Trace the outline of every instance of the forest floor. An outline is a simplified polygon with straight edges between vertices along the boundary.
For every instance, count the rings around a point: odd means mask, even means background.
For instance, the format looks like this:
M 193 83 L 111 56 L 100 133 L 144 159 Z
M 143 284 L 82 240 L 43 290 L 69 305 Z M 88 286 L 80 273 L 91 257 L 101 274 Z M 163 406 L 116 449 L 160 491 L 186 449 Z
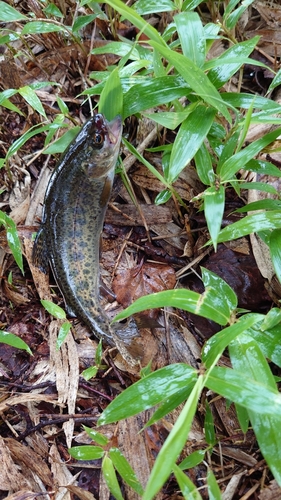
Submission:
M 214 323 L 182 311 L 147 312 L 138 318 L 141 364 L 129 366 L 116 350 L 104 345 L 103 366 L 94 378 L 87 381 L 80 373 L 94 363 L 98 342 L 78 320 L 72 320 L 72 331 L 60 350 L 56 350 L 56 340 L 61 321 L 52 318 L 41 305 L 40 298 L 49 299 L 64 307 L 63 299 L 51 274 L 50 282 L 31 264 L 32 234 L 38 230 L 47 182 L 56 163 L 56 157 L 41 154 L 45 138 L 42 133 L 30 139 L 10 160 L 7 168 L 0 170 L 0 206 L 17 224 L 24 255 L 24 277 L 18 268 L 2 233 L 0 243 L 1 288 L 0 329 L 19 335 L 30 347 L 34 356 L 5 344 L 0 348 L 0 499 L 47 498 L 111 499 L 101 472 L 101 461 L 80 462 L 71 458 L 67 448 L 92 442 L 81 426 L 94 427 L 100 415 L 114 397 L 139 378 L 140 366 L 144 367 L 151 361 L 153 370 L 173 363 L 184 362 L 199 369 L 201 349 L 205 341 L 219 329 Z M 235 290 L 241 308 L 263 313 L 269 310 L 274 300 L 261 268 L 268 264 L 255 261 L 249 238 L 219 245 L 216 253 L 210 248 L 201 249 L 208 237 L 204 216 L 191 203 L 189 213 L 181 213 L 172 198 L 164 205 L 154 205 L 153 201 L 164 186 L 123 147 L 122 156 L 138 206 L 133 203 L 120 177 L 116 176 L 112 197 L 106 215 L 101 254 L 101 273 L 103 281 L 115 294 L 114 298 L 102 297 L 102 302 L 110 318 L 141 295 L 173 288 L 180 279 L 180 285 L 201 293 L 203 286 L 198 275 L 201 265 L 219 275 Z M 79 125 L 90 115 L 89 106 L 79 94 L 88 84 L 89 71 L 102 71 L 119 59 L 112 55 L 89 55 L 89 49 L 115 37 L 135 38 L 135 27 L 116 21 L 116 34 L 111 33 L 111 23 L 97 19 L 85 29 L 84 53 L 79 45 L 63 39 L 60 33 L 34 34 L 27 40 L 33 57 L 18 57 L 14 63 L 12 51 L 4 44 L 0 67 L 1 90 L 18 88 L 43 80 L 59 83 L 61 90 L 60 97 L 67 105 L 75 123 Z M 225 400 L 205 391 L 202 397 L 202 405 L 197 414 L 181 458 L 207 446 L 204 431 L 204 400 L 208 400 L 213 415 L 215 432 L 219 441 L 205 459 L 212 468 L 225 499 L 280 499 L 281 493 L 261 454 L 252 429 L 243 436 L 233 406 L 227 407 Z M 140 432 L 152 413 L 148 412 L 98 429 L 110 439 L 110 444 L 121 449 L 144 486 L 156 457 L 179 413 L 175 412 Z M 275 68 L 281 48 L 281 8 L 278 2 L 256 2 L 246 12 L 235 36 L 241 42 L 259 34 L 261 38 L 253 57 Z M 1 157 L 5 156 L 12 143 L 42 119 L 18 94 L 13 101 L 23 114 L 0 107 Z M 174 131 L 159 131 L 151 121 L 132 117 L 125 122 L 124 135 L 140 150 L 174 142 Z M 243 80 L 237 74 L 230 83 L 232 88 L 264 96 L 273 77 L 271 73 L 255 66 L 244 67 Z M 203 190 L 195 169 L 184 169 L 174 186 L 186 203 Z M 48 116 L 53 119 L 59 111 L 56 105 L 56 87 L 38 90 L 38 94 Z M 232 212 L 248 201 L 228 189 L 224 224 L 235 220 Z M 187 472 L 205 499 L 206 468 L 203 462 Z M 40 3 L 35 2 L 8 2 L 24 14 L 32 10 L 37 18 L 44 18 Z M 176 482 L 172 476 L 156 499 L 181 499 Z M 172 14 L 151 15 L 151 22 L 161 32 Z M 211 2 L 206 2 L 199 11 L 204 23 L 214 21 Z M 158 152 L 145 152 L 145 156 L 157 168 L 161 169 L 161 158 Z M 129 487 L 122 485 L 123 496 L 128 500 L 140 498 Z M 65 2 L 66 20 L 72 18 L 76 3 Z M 212 48 L 214 55 L 226 49 L 221 39 Z M 260 136 L 262 129 L 251 129 L 251 141 Z M 13 46 L 18 52 L 25 50 L 20 40 Z M 221 360 L 227 367 L 230 363 L 227 354 Z M 274 162 L 280 165 L 281 156 L 275 155 Z M 278 91 L 271 98 L 278 100 Z

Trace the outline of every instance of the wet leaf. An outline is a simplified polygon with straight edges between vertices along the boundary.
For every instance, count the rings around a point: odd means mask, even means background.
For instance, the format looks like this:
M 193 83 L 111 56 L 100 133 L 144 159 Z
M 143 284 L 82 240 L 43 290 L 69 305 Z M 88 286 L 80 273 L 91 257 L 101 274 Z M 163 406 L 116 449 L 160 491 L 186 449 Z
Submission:
M 167 12 L 176 10 L 176 8 L 174 4 L 171 0 L 150 0 L 148 3 L 147 0 L 137 0 L 134 5 L 134 7 L 139 15 L 147 15 L 152 13 L 163 12 Z
M 244 42 L 238 43 L 223 52 L 223 54 L 215 59 L 216 67 L 212 69 L 208 72 L 208 76 L 210 80 L 216 88 L 222 87 L 239 69 L 245 62 L 245 61 L 252 52 L 259 41 L 260 37 L 255 37 Z M 232 58 L 235 62 L 229 62 Z
M 215 360 L 219 358 L 222 354 L 231 341 L 241 334 L 249 329 L 254 325 L 262 320 L 265 316 L 255 313 L 247 314 L 238 319 L 236 323 L 222 330 L 210 338 L 206 343 L 203 348 L 202 355 L 202 359 L 205 364 L 207 368 L 211 367 Z
M 56 343 L 56 348 L 58 351 L 65 340 L 71 328 L 71 323 L 67 321 L 63 323 L 60 328 L 59 331 Z
M 192 61 L 200 68 L 203 64 L 205 59 L 206 51 L 206 44 L 205 35 L 202 23 L 199 16 L 196 12 L 182 12 L 174 17 L 174 19 L 179 37 L 182 50 L 183 54 Z
M 89 445 L 85 445 L 81 446 L 73 447 L 68 450 L 70 455 L 74 458 L 78 460 L 95 460 L 99 459 L 103 457 L 105 452 L 104 451 L 101 447 L 97 446 Z
M 104 87 L 100 96 L 99 105 L 99 112 L 103 114 L 110 121 L 114 119 L 118 115 L 122 116 L 123 112 L 123 93 L 122 89 L 119 75 L 118 68 L 115 68 L 107 79 Z
M 30 106 L 45 118 L 47 119 L 44 108 L 43 108 L 42 104 L 35 91 L 29 86 L 25 86 L 18 89 L 19 94 L 27 101 Z
M 53 155 L 59 153 L 63 153 L 67 148 L 73 140 L 74 140 L 81 128 L 77 126 L 73 127 L 65 133 L 57 140 L 55 142 L 45 149 L 44 154 L 51 154 Z
M 171 130 L 173 130 L 179 126 L 190 113 L 192 110 L 191 106 L 187 106 L 187 108 L 183 111 L 175 112 L 169 111 L 171 112 L 146 113 L 142 113 L 142 115 L 148 118 L 153 120 L 157 123 Z
M 221 185 L 218 189 L 214 186 L 207 188 L 204 193 L 204 211 L 210 236 L 211 236 L 215 251 L 217 250 L 217 242 L 223 216 L 225 203 L 225 188 Z
M 103 412 L 98 421 L 98 425 L 102 425 L 114 422 L 124 418 L 135 415 L 140 412 L 164 401 L 179 391 L 187 387 L 191 383 L 195 382 L 197 378 L 196 370 L 184 364 L 176 364 L 160 369 L 135 383 L 134 385 L 129 387 L 115 398 Z
M 198 450 L 192 453 L 188 456 L 179 464 L 179 468 L 183 470 L 189 469 L 195 467 L 200 464 L 203 460 L 205 456 L 207 449 L 205 450 Z
M 275 307 L 270 310 L 265 317 L 260 327 L 262 331 L 264 331 L 272 328 L 279 324 L 281 321 L 281 311 L 280 309 Z
M 262 382 L 258 382 L 252 378 L 245 377 L 245 370 L 241 371 L 230 369 L 231 368 L 214 367 L 207 379 L 206 384 L 208 388 L 230 400 L 235 402 L 247 408 L 248 410 L 263 416 L 270 416 L 279 418 L 281 410 L 281 396 L 277 391 L 272 389 Z M 241 380 L 243 383 L 241 386 Z
M 77 17 L 74 22 L 72 28 L 73 33 L 77 33 L 82 29 L 93 21 L 98 16 L 95 14 L 91 14 L 93 15 L 89 15 L 81 16 Z
M 275 272 L 280 283 L 281 281 L 281 231 L 280 229 L 276 229 L 271 232 L 269 242 L 270 254 L 274 268 Z
M 124 95 L 123 100 L 124 104 L 123 115 L 124 119 L 143 110 L 155 107 L 162 104 L 166 104 L 178 98 L 185 96 L 190 92 L 190 88 L 182 78 L 173 76 L 164 76 L 159 78 L 147 79 L 141 83 L 133 85 Z
M 266 231 L 281 228 L 281 224 L 280 211 L 275 210 L 271 211 L 249 215 L 238 221 L 226 227 L 221 230 L 218 236 L 218 243 L 240 238 L 249 234 L 262 231 Z
M 143 488 L 138 480 L 136 475 L 132 468 L 124 456 L 118 448 L 111 448 L 109 452 L 109 456 L 113 464 L 117 471 L 125 482 L 135 491 L 141 496 L 143 492 Z
M 200 375 L 184 407 L 173 428 L 161 449 L 157 457 L 150 475 L 142 500 L 152 500 L 167 480 L 174 466 L 176 461 L 184 446 L 193 420 L 204 383 L 202 375 Z
M 265 386 L 268 390 L 270 389 L 277 395 L 279 395 L 273 375 L 265 358 L 257 342 L 248 335 L 243 335 L 234 342 L 232 342 L 229 348 L 232 364 L 236 370 L 243 370 L 245 379 L 248 377 Z M 280 483 L 281 479 L 281 452 L 279 444 L 279 431 L 281 423 L 281 413 L 277 414 L 269 411 L 268 415 L 263 415 L 261 411 L 255 411 L 252 409 L 248 408 L 249 417 L 262 453 L 266 460 L 276 480 Z
M 205 406 L 205 411 L 204 428 L 205 436 L 207 444 L 214 446 L 216 442 L 216 438 L 214 425 L 214 421 L 213 417 L 208 401 L 206 401 Z
M 12 22 L 16 21 L 27 20 L 28 18 L 20 13 L 20 12 L 12 7 L 5 1 L 0 1 L 0 21 L 7 22 Z
M 12 333 L 5 331 L 1 330 L 3 331 L 0 331 L 0 343 L 4 343 L 19 349 L 24 350 L 30 354 L 31 355 L 33 355 L 31 350 L 27 344 L 20 338 Z
M 217 482 L 214 473 L 210 470 L 212 469 L 208 468 L 207 478 L 208 492 L 208 496 L 209 500 L 221 500 L 222 498 L 222 496 Z
M 81 374 L 84 379 L 88 381 L 89 380 L 95 377 L 99 370 L 99 367 L 97 366 L 92 366 L 84 370 L 83 371 Z
M 206 185 L 213 184 L 215 180 L 215 176 L 213 168 L 210 154 L 205 144 L 203 142 L 201 146 L 196 153 L 194 157 L 196 168 L 197 173 L 202 183 Z
M 60 25 L 53 23 L 50 21 L 45 20 L 43 21 L 33 21 L 26 24 L 23 29 L 21 33 L 22 35 L 31 34 L 35 34 L 33 33 L 39 34 L 46 33 L 63 31 L 67 32 L 67 29 L 61 23 Z
M 173 471 L 181 491 L 185 499 L 200 500 L 202 500 L 202 497 L 194 484 L 188 476 L 176 465 L 173 466 Z
M 236 173 L 241 169 L 245 169 L 246 164 L 249 161 L 264 148 L 278 138 L 281 132 L 281 128 L 279 128 L 269 133 L 264 135 L 260 138 L 254 141 L 250 144 L 227 160 L 221 167 L 219 172 L 221 181 L 231 180 Z
M 149 43 L 162 54 L 177 70 L 196 94 L 206 102 L 220 112 L 226 118 L 229 123 L 231 123 L 231 118 L 226 106 L 219 94 L 203 71 L 189 59 L 182 54 L 176 52 L 153 41 Z
M 53 316 L 58 319 L 64 319 L 66 318 L 66 314 L 64 310 L 59 306 L 50 301 L 46 300 L 41 300 L 41 303 L 43 306 L 47 311 L 47 312 Z
M 215 110 L 206 107 L 202 105 L 198 105 L 183 122 L 178 132 L 175 140 L 172 149 L 167 180 L 171 183 L 175 181 L 180 173 L 194 156 L 202 144 L 209 131 L 216 113 Z
M 102 472 L 105 480 L 110 492 L 116 500 L 124 500 L 121 491 L 114 468 L 112 461 L 106 454 L 102 462 Z
M 107 437 L 102 434 L 98 432 L 94 429 L 88 427 L 84 425 L 83 426 L 83 427 L 85 431 L 91 439 L 101 446 L 103 446 L 107 445 L 109 441 Z
M 12 219 L 8 216 L 4 212 L 0 211 L 0 225 L 3 224 L 6 230 L 7 241 L 12 253 L 15 260 L 23 275 L 24 273 L 21 246 L 20 240 L 18 234 L 16 225 Z

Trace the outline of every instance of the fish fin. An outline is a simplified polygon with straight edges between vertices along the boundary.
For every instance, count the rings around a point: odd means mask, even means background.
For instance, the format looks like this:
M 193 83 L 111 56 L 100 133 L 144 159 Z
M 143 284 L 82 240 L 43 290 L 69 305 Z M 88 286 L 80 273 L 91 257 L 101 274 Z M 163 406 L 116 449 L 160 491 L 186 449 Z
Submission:
M 32 260 L 33 264 L 46 274 L 48 273 L 49 267 L 48 260 L 49 262 L 45 230 L 44 231 L 44 226 L 41 226 L 37 234 L 33 247 L 32 256 Z

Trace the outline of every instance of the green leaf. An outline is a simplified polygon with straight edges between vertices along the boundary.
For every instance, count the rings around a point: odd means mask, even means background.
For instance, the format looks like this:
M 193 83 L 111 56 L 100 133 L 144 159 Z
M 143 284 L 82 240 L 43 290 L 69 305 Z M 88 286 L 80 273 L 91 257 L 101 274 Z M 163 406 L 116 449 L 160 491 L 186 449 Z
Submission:
M 58 351 L 65 340 L 71 328 L 71 324 L 68 320 L 61 325 L 58 335 L 56 343 L 56 348 Z
M 77 33 L 86 26 L 96 19 L 97 15 L 95 14 L 91 14 L 93 15 L 86 15 L 77 17 L 74 22 L 72 28 L 73 33 Z
M 245 434 L 247 433 L 249 426 L 249 415 L 247 409 L 237 404 L 235 404 L 235 405 L 237 416 L 242 432 Z
M 47 312 L 53 316 L 58 319 L 64 319 L 66 318 L 66 314 L 64 310 L 59 306 L 50 301 L 46 300 L 41 300 L 41 303 L 43 306 L 47 311 Z
M 235 402 L 245 407 L 250 411 L 263 416 L 270 416 L 278 418 L 280 417 L 281 407 L 281 396 L 277 391 L 272 389 L 262 382 L 258 382 L 252 378 L 246 377 L 244 367 L 242 371 L 235 370 L 228 368 L 214 367 L 208 377 L 206 384 L 208 388 L 230 400 Z M 242 380 L 244 384 L 240 384 Z
M 70 455 L 74 458 L 78 460 L 95 460 L 99 459 L 103 457 L 105 452 L 104 451 L 101 447 L 97 446 L 89 445 L 82 445 L 84 446 L 79 446 L 70 448 L 68 451 Z
M 191 106 L 187 106 L 184 111 L 174 112 L 171 111 L 167 112 L 163 112 L 159 111 L 158 113 L 142 113 L 142 115 L 152 120 L 166 128 L 173 130 L 179 126 L 185 119 L 190 113 L 192 110 Z
M 219 234 L 218 239 L 218 243 L 240 238 L 241 237 L 256 232 L 271 230 L 281 228 L 280 211 L 275 210 L 246 216 L 242 219 L 222 229 Z
M 198 14 L 194 12 L 182 12 L 174 17 L 174 19 L 182 48 L 183 54 L 199 67 L 203 65 L 205 59 L 206 51 L 206 46 L 205 35 L 202 23 Z
M 91 439 L 101 446 L 105 446 L 108 444 L 109 440 L 107 437 L 93 429 L 83 425 L 83 427 L 85 431 Z
M 180 77 L 168 76 L 163 76 L 165 77 L 150 78 L 141 83 L 137 83 L 130 88 L 124 95 L 123 100 L 124 104 L 123 115 L 124 119 L 143 110 L 155 107 L 162 104 L 166 104 L 178 98 L 186 96 L 190 91 L 190 89 L 184 81 Z
M 274 77 L 268 89 L 268 92 L 272 91 L 275 88 L 281 84 L 281 70 L 280 68 Z
M 114 466 L 119 474 L 122 478 L 134 491 L 140 495 L 144 494 L 143 493 L 143 489 L 135 473 L 130 465 L 124 456 L 118 448 L 111 448 L 109 452 L 109 456 Z
M 163 55 L 177 70 L 196 94 L 202 99 L 219 111 L 227 120 L 231 124 L 231 118 L 226 106 L 218 92 L 203 71 L 189 59 L 183 55 L 161 45 L 153 41 L 148 42 Z
M 134 9 L 129 7 L 120 0 L 106 0 L 106 4 L 110 5 L 113 9 L 117 11 L 128 20 L 142 32 L 150 39 L 155 41 L 162 45 L 166 45 L 158 31 L 139 15 Z
M 228 6 L 228 10 L 225 11 L 224 16 L 224 21 L 227 28 L 227 29 L 232 30 L 238 21 L 239 19 L 245 11 L 254 1 L 255 0 L 244 0 L 240 6 L 232 12 L 231 11 L 231 5 L 233 4 L 235 5 L 239 3 L 239 0 L 234 0 L 234 2 L 230 2 Z
M 213 184 L 215 180 L 215 176 L 213 168 L 210 154 L 205 144 L 203 142 L 201 146 L 196 153 L 194 157 L 196 167 L 196 171 L 198 175 L 201 182 L 206 185 Z
M 5 331 L 1 330 L 0 333 L 0 343 L 3 343 L 19 349 L 27 351 L 29 354 L 33 356 L 32 352 L 28 345 L 20 338 L 12 333 Z
M 80 127 L 76 126 L 69 130 L 61 137 L 53 143 L 47 148 L 45 149 L 44 153 L 47 154 L 52 154 L 63 153 L 77 135 L 80 130 Z
M 152 425 L 160 420 L 165 416 L 176 408 L 180 406 L 188 397 L 194 386 L 194 381 L 189 382 L 184 388 L 174 394 L 162 402 L 158 407 L 152 416 L 147 422 L 144 427 L 148 427 Z
M 185 499 L 190 500 L 202 500 L 202 497 L 194 484 L 188 476 L 176 465 L 173 466 L 173 471 L 181 491 Z
M 6 155 L 6 160 L 7 160 L 14 154 L 31 138 L 35 135 L 36 135 L 49 130 L 50 125 L 43 126 L 39 125 L 34 125 L 36 126 L 32 127 L 15 141 L 13 142 L 8 151 Z
M 281 322 L 281 310 L 278 308 L 274 307 L 268 312 L 263 321 L 260 327 L 262 331 L 264 331 L 272 328 L 277 325 Z
M 98 366 L 92 366 L 84 370 L 83 371 L 81 374 L 84 379 L 88 381 L 89 380 L 92 378 L 94 378 L 98 372 L 99 368 Z
M 188 386 L 188 384 L 195 382 L 197 377 L 196 370 L 185 364 L 174 364 L 158 370 L 157 371 L 138 381 L 116 397 L 106 408 L 98 420 L 98 425 L 102 425 L 114 422 L 122 419 L 127 418 L 156 405 L 167 399 L 175 393 Z
M 212 413 L 209 405 L 207 400 L 206 400 L 205 404 L 206 414 L 205 412 L 204 427 L 205 437 L 206 441 L 209 445 L 214 446 L 216 442 L 216 438 L 214 425 L 214 421 Z
M 5 226 L 7 239 L 8 244 L 12 252 L 14 258 L 18 266 L 23 274 L 24 274 L 21 246 L 20 240 L 18 234 L 16 225 L 12 219 L 8 216 L 4 212 L 0 211 L 0 225 L 2 224 Z
M 0 1 L 0 21 L 5 22 L 12 22 L 16 21 L 27 20 L 28 18 L 20 13 L 19 11 L 10 6 L 7 2 L 8 1 Z
M 43 12 L 47 15 L 53 16 L 61 18 L 63 17 L 63 15 L 59 8 L 53 3 L 49 3 L 46 8 L 43 9 Z
M 138 14 L 143 15 L 147 15 L 153 13 L 163 12 L 167 12 L 176 10 L 174 3 L 170 0 L 150 0 L 148 3 L 147 0 L 137 0 L 134 6 Z
M 250 55 L 259 41 L 260 37 L 257 36 L 244 42 L 238 43 L 223 52 L 221 56 L 215 58 L 214 62 L 217 66 L 209 71 L 208 76 L 210 80 L 216 88 L 222 87 L 240 68 L 245 63 L 245 59 Z M 238 62 L 228 62 L 232 59 Z
M 222 498 L 222 496 L 217 482 L 215 476 L 211 470 L 212 469 L 208 468 L 207 478 L 208 492 L 208 496 L 209 500 L 221 500 Z
M 202 462 L 205 456 L 207 449 L 203 450 L 198 450 L 192 453 L 183 460 L 179 465 L 180 469 L 184 470 L 196 467 L 198 465 Z
M 159 491 L 166 481 L 175 465 L 175 463 L 186 442 L 197 407 L 198 402 L 204 385 L 204 379 L 202 375 L 200 375 L 184 407 L 173 428 L 161 449 L 157 457 L 150 475 L 142 500 L 152 500 Z
M 68 32 L 68 30 L 61 23 L 60 25 L 56 24 L 49 20 L 44 20 L 46 21 L 32 21 L 26 24 L 23 29 L 21 33 L 22 35 L 31 34 L 39 34 L 46 33 L 63 31 Z
M 236 323 L 222 330 L 210 338 L 206 343 L 203 348 L 202 355 L 202 360 L 205 364 L 207 368 L 210 368 L 214 363 L 222 354 L 231 341 L 241 334 L 249 329 L 254 325 L 262 320 L 264 317 L 263 315 L 255 313 L 252 313 L 244 315 L 238 319 Z
M 157 195 L 154 201 L 155 204 L 158 205 L 166 203 L 171 197 L 172 195 L 171 191 L 167 189 L 165 189 Z
M 34 90 L 29 86 L 25 86 L 18 89 L 19 94 L 27 101 L 29 105 L 45 118 L 47 119 L 45 112 L 45 111 L 40 100 Z
M 111 73 L 106 82 L 101 94 L 99 102 L 99 112 L 103 114 L 110 121 L 118 115 L 122 116 L 123 112 L 123 93 L 122 89 L 119 75 L 118 68 L 115 68 Z
M 274 362 L 277 366 L 281 367 L 281 349 L 280 345 L 281 329 L 281 325 L 279 324 L 267 330 L 262 332 L 262 327 L 258 325 L 255 329 L 254 326 L 249 332 L 251 335 L 257 342 L 265 357 Z
M 234 155 L 230 158 L 222 165 L 219 173 L 220 175 L 221 181 L 231 180 L 236 173 L 241 169 L 244 169 L 248 161 L 249 161 L 264 148 L 275 140 L 279 136 L 281 132 L 281 128 L 279 128 L 269 133 L 264 135 L 260 138 L 254 141 L 246 147 Z
M 117 478 L 112 462 L 112 461 L 106 454 L 102 462 L 102 472 L 107 485 L 111 493 L 116 500 L 124 500 L 121 491 Z
M 279 282 L 281 282 L 281 231 L 280 229 L 276 229 L 271 232 L 269 245 L 272 262 Z
M 204 211 L 207 224 L 210 235 L 211 236 L 215 251 L 217 250 L 217 243 L 224 211 L 225 201 L 225 188 L 221 185 L 218 189 L 214 186 L 207 188 L 204 193 Z
M 281 201 L 277 200 L 267 199 L 263 199 L 265 200 L 262 200 L 250 203 L 236 210 L 237 213 L 242 213 L 259 210 L 280 210 L 281 208 Z
M 245 377 L 249 376 L 254 380 L 272 390 L 279 396 L 275 381 L 269 366 L 256 341 L 249 336 L 243 335 L 230 345 L 230 353 L 232 363 L 235 369 L 242 370 Z M 280 485 L 281 481 L 281 451 L 279 443 L 280 428 L 281 422 L 281 414 L 276 415 L 273 411 L 272 414 L 264 415 L 251 409 L 248 409 L 249 416 L 261 451 L 275 478 Z
M 275 187 L 269 184 L 267 184 L 264 182 L 241 182 L 243 183 L 239 183 L 239 188 L 242 189 L 251 189 L 263 192 L 267 192 L 275 195 L 277 194 L 278 196 L 278 192 Z
M 194 156 L 202 144 L 209 131 L 216 113 L 214 109 L 202 105 L 198 105 L 189 116 L 185 119 L 180 128 L 173 145 L 170 160 L 168 176 L 167 180 L 171 183 L 175 180 L 184 168 Z

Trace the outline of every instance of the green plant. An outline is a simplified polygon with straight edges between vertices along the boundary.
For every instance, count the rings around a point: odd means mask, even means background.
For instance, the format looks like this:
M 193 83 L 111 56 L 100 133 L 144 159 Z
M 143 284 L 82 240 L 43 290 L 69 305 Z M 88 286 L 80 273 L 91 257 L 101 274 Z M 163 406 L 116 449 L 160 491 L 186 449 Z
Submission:
M 254 64 L 250 56 L 259 41 L 258 37 L 239 43 L 233 36 L 233 29 L 244 11 L 253 1 L 230 0 L 225 8 L 221 24 L 209 23 L 204 26 L 194 9 L 201 4 L 201 0 L 165 0 L 155 3 L 139 0 L 130 8 L 120 0 L 107 0 L 105 3 L 138 28 L 139 34 L 134 41 L 109 42 L 106 46 L 94 49 L 92 54 L 113 53 L 120 57 L 119 63 L 105 71 L 92 72 L 90 76 L 99 83 L 83 92 L 84 97 L 100 95 L 99 108 L 109 119 L 120 113 L 124 119 L 132 115 L 143 115 L 172 130 L 177 130 L 174 143 L 157 149 L 163 152 L 163 169 L 161 174 L 125 140 L 126 147 L 163 183 L 163 190 L 157 198 L 158 203 L 167 201 L 171 195 L 184 205 L 173 185 L 182 170 L 193 158 L 199 178 L 206 188 L 197 198 L 204 212 L 213 245 L 255 232 L 260 234 L 269 246 L 276 273 L 280 281 L 281 275 L 280 235 L 281 226 L 279 193 L 264 183 L 246 183 L 240 180 L 239 171 L 244 170 L 281 177 L 280 170 L 270 163 L 256 159 L 257 155 L 280 135 L 280 127 L 245 146 L 245 141 L 250 125 L 266 123 L 281 127 L 281 106 L 268 98 L 244 93 L 220 92 L 223 86 L 247 63 Z M 109 405 L 100 418 L 99 425 L 126 418 L 152 406 L 159 405 L 148 426 L 185 401 L 184 409 L 159 454 L 144 492 L 138 491 L 144 500 L 152 499 L 173 471 L 184 498 L 202 498 L 195 486 L 182 470 L 203 460 L 206 450 L 201 450 L 184 463 L 177 464 L 178 457 L 185 443 L 202 391 L 206 387 L 235 403 L 242 431 L 246 433 L 249 419 L 262 452 L 277 482 L 281 485 L 281 453 L 279 437 L 281 399 L 267 359 L 281 367 L 279 348 L 281 310 L 275 307 L 266 315 L 245 312 L 237 310 L 237 297 L 225 282 L 209 271 L 201 269 L 205 290 L 202 295 L 186 290 L 173 290 L 141 298 L 115 319 L 120 319 L 136 312 L 153 307 L 171 306 L 189 311 L 219 323 L 223 329 L 205 344 L 202 355 L 204 367 L 201 374 L 186 364 L 171 365 L 146 376 L 121 394 Z M 32 33 L 54 31 L 65 34 L 81 44 L 79 30 L 97 16 L 105 16 L 98 3 L 82 1 L 92 13 L 73 19 L 72 26 L 64 26 L 62 13 L 49 5 L 45 8 L 50 19 L 38 20 L 24 16 L 4 2 L 0 2 L 0 20 L 5 21 L 17 21 L 24 26 L 19 33 L 7 31 L 0 41 L 11 45 L 13 41 Z M 260 210 L 220 230 L 225 204 L 225 189 L 231 186 L 238 193 L 243 189 L 271 190 L 279 199 L 262 201 L 239 209 L 241 213 Z M 7 162 L 32 135 L 44 132 L 46 136 L 44 153 L 54 153 L 62 151 L 70 141 L 75 128 L 54 144 L 50 142 L 69 114 L 67 107 L 58 97 L 59 113 L 53 122 L 40 125 L 28 132 L 12 145 L 2 163 Z M 77 459 L 103 458 L 103 468 L 111 492 L 118 498 L 122 498 L 116 482 L 114 466 L 125 480 L 130 467 L 126 465 L 124 474 L 114 461 L 115 452 L 107 452 L 101 447 L 105 444 L 94 430 L 85 430 L 101 446 L 72 449 L 70 453 Z M 0 94 L 0 104 L 21 114 L 9 99 L 18 92 L 45 120 L 46 114 L 36 93 L 38 86 L 31 85 L 18 89 L 8 89 Z M 150 12 L 175 12 L 173 19 L 162 35 L 146 22 L 143 16 Z M 221 56 L 206 60 L 214 39 L 227 38 L 232 44 Z M 207 477 L 210 498 L 221 498 L 213 473 L 209 471 Z M 227 347 L 233 368 L 223 368 L 215 365 Z M 268 90 L 272 90 L 281 83 L 281 70 L 275 76 Z M 208 443 L 212 448 L 215 439 L 211 431 Z M 146 112 L 159 106 L 161 111 Z M 265 67 L 262 63 L 255 61 L 255 65 Z M 147 37 L 143 43 L 141 33 Z M 100 367 L 100 357 L 95 363 Z M 161 391 L 158 383 L 161 379 Z

